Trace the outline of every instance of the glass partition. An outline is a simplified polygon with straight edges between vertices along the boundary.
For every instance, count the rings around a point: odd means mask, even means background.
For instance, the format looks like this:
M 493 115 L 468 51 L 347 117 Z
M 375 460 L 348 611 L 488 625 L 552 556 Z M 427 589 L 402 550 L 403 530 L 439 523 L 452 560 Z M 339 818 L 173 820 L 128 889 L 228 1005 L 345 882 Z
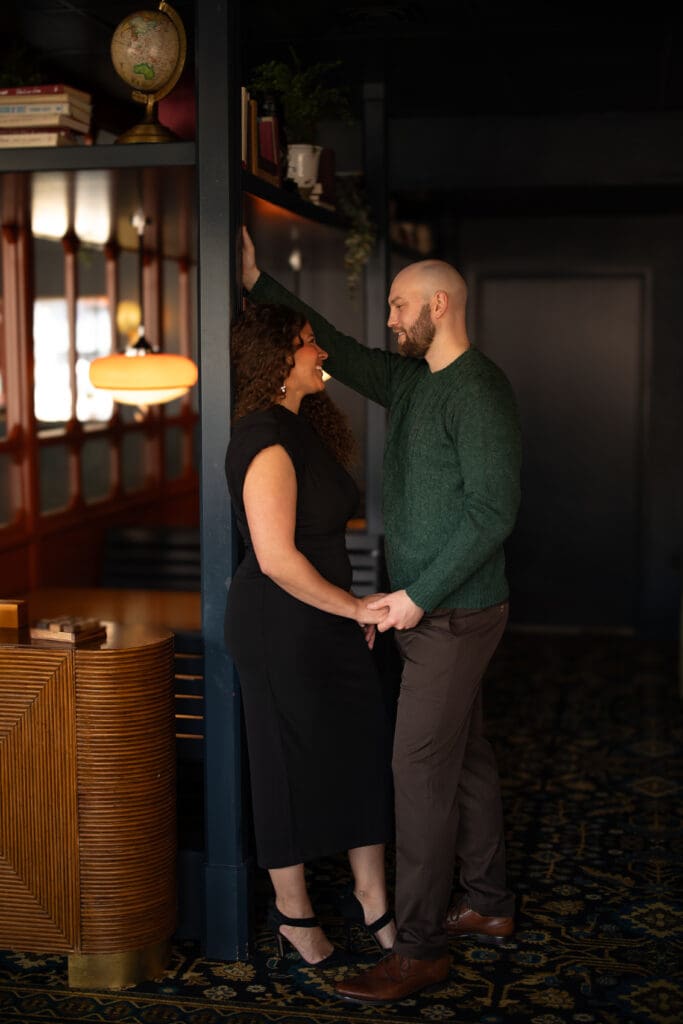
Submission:
M 39 453 L 40 512 L 44 514 L 60 511 L 68 507 L 71 499 L 70 475 L 69 470 L 69 451 L 66 444 L 52 444 L 41 446 Z

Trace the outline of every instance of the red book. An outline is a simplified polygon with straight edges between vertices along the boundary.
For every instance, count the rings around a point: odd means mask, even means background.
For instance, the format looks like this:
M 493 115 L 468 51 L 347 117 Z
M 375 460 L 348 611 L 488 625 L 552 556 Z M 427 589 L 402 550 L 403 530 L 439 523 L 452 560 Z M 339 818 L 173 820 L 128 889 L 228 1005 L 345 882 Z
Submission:
M 21 86 L 0 88 L 0 96 L 18 96 L 26 98 L 34 96 L 63 96 L 67 98 L 72 98 L 84 105 L 91 104 L 91 95 L 70 85 L 62 84 L 41 84 L 30 86 Z

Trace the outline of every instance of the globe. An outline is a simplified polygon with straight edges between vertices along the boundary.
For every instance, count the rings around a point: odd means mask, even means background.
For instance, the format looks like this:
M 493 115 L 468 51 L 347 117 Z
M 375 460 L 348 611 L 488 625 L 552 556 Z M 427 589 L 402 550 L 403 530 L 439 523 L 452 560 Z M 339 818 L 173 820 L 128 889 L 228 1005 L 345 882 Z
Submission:
M 182 22 L 176 12 L 165 0 L 161 0 L 158 10 L 134 12 L 123 19 L 114 31 L 111 42 L 111 56 L 114 68 L 123 81 L 133 89 L 132 98 L 146 105 L 145 120 L 118 137 L 117 142 L 134 142 L 167 141 L 175 136 L 167 129 L 159 125 L 155 118 L 154 104 L 170 92 L 179 78 L 186 57 L 186 38 Z

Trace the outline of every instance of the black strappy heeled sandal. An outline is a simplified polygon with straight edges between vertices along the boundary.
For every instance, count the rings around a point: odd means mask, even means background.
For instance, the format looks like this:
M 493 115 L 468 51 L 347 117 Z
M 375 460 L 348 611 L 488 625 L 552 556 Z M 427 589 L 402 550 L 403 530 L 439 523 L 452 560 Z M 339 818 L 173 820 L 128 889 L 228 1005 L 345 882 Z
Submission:
M 310 967 L 315 969 L 331 965 L 335 959 L 336 950 L 332 950 L 328 956 L 319 961 L 312 963 L 306 960 L 293 943 L 279 931 L 281 924 L 293 927 L 311 928 L 319 926 L 318 920 L 315 916 L 306 918 L 291 918 L 283 915 L 274 902 L 269 905 L 267 920 L 275 938 L 280 958 L 285 957 L 284 942 L 288 942 L 299 955 L 302 961 Z
M 377 933 L 394 919 L 393 911 L 389 909 L 375 921 L 369 924 L 365 923 L 363 906 L 351 889 L 343 894 L 339 906 L 340 913 L 344 921 L 346 930 L 346 946 L 347 952 L 351 950 L 353 944 L 352 939 L 352 926 L 357 925 L 364 929 L 372 938 L 380 950 L 384 953 L 390 952 L 391 947 L 384 947 L 379 940 Z

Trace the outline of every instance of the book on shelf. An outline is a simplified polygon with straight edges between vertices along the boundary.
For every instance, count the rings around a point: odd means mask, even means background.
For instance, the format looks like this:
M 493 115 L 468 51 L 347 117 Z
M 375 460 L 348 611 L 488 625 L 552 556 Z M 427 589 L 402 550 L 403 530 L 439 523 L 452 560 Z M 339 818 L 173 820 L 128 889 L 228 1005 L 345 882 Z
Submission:
M 82 105 L 89 105 L 91 101 L 91 94 L 66 84 L 58 84 L 44 84 L 28 86 L 20 86 L 0 88 L 0 103 L 4 97 L 21 97 L 24 102 L 41 101 L 42 96 L 57 99 L 70 99 Z
M 0 96 L 0 112 L 11 113 L 19 113 L 23 112 L 32 113 L 40 110 L 59 111 L 78 116 L 84 115 L 89 117 L 92 110 L 92 105 L 90 101 L 84 101 L 64 95 L 43 95 L 27 97 L 14 97 Z
M 43 130 L 28 128 L 4 129 L 0 127 L 0 148 L 19 148 L 69 146 L 81 144 L 84 138 L 83 133 L 79 133 L 66 129 L 47 129 Z
M 250 93 L 243 85 L 241 88 L 241 159 L 242 167 L 248 169 L 248 137 L 249 133 L 248 116 Z
M 55 128 L 71 129 L 77 132 L 86 133 L 90 132 L 90 118 L 76 117 L 62 111 L 43 111 L 29 114 L 25 113 L 3 113 L 0 109 L 0 128 L 34 128 L 38 129 Z
M 37 103 L 5 102 L 0 98 L 0 117 L 20 115 L 33 118 L 46 114 L 62 113 L 84 121 L 89 121 L 92 110 L 91 104 L 74 103 L 70 100 L 50 100 Z
M 247 105 L 247 169 L 252 173 L 256 174 L 258 167 L 258 103 L 256 99 L 249 98 Z

